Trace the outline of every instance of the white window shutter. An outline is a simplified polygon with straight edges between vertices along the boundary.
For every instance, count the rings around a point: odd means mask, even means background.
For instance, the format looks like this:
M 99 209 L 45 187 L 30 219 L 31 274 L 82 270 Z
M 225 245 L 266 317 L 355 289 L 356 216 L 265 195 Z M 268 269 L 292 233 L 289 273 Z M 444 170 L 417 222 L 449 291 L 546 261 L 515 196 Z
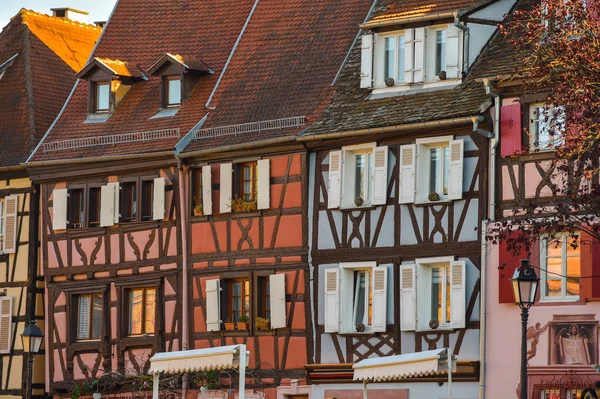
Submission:
M 416 330 L 417 321 L 416 308 L 416 300 L 417 296 L 416 287 L 416 264 L 402 264 L 400 271 L 400 299 L 401 321 L 401 331 L 412 331 Z
M 210 164 L 202 167 L 202 211 L 203 215 L 212 215 L 212 173 Z
M 425 50 L 424 45 L 426 38 L 426 32 L 425 28 L 415 28 L 414 31 L 414 67 L 413 82 L 422 82 L 426 80 L 425 71 Z
M 275 274 L 269 276 L 270 294 L 270 309 L 271 319 L 270 321 L 272 329 L 283 328 L 287 327 L 285 290 L 285 274 Z
M 10 195 L 5 198 L 5 216 L 4 221 L 5 225 L 4 234 L 5 232 L 4 241 L 3 253 L 15 253 L 16 251 L 18 239 L 18 226 L 17 222 L 18 218 L 18 195 Z
M 366 34 L 362 36 L 361 51 L 361 63 L 360 88 L 371 88 L 373 79 L 373 44 L 374 35 L 370 34 Z
M 155 178 L 153 186 L 153 220 L 163 220 L 165 217 L 165 190 L 166 184 L 165 179 L 161 177 L 162 178 Z
M 115 225 L 115 195 L 116 187 L 113 185 L 109 184 L 101 187 L 100 216 L 100 227 L 109 227 Z
M 453 24 L 449 24 L 447 29 L 446 50 L 446 71 L 447 79 L 457 79 L 461 78 L 460 58 L 459 51 L 459 37 L 460 37 L 458 28 Z
M 220 164 L 220 213 L 227 213 L 231 212 L 232 190 L 233 166 L 230 162 L 226 164 Z
M 327 269 L 325 272 L 325 313 L 324 311 L 325 319 L 325 333 L 331 333 L 338 332 L 339 330 L 339 270 L 337 269 Z
M 465 261 L 452 261 L 450 269 L 451 291 L 450 295 L 451 309 L 450 308 L 451 316 L 451 328 L 465 328 L 466 302 L 466 265 Z
M 8 296 L 3 296 L 5 297 L 0 297 L 0 354 L 5 354 L 10 353 L 11 347 L 10 347 L 12 339 L 12 297 Z
M 388 146 L 381 146 L 374 149 L 373 192 L 372 205 L 382 205 L 386 204 L 387 200 L 388 165 Z
M 329 156 L 329 183 L 328 204 L 328 208 L 337 208 L 340 206 L 341 198 L 341 182 L 342 160 L 342 151 L 330 151 Z
M 462 199 L 463 191 L 463 174 L 464 152 L 464 140 L 452 140 L 450 143 L 450 170 L 449 193 L 449 199 L 453 200 Z
M 118 224 L 119 223 L 120 215 L 120 184 L 119 182 L 116 182 L 112 183 L 108 183 L 107 186 L 113 186 L 114 188 L 114 206 L 113 204 L 114 212 L 114 224 Z
M 387 323 L 387 274 L 388 270 L 387 267 L 375 267 L 373 270 L 372 299 L 372 332 L 385 332 Z
M 270 159 L 257 160 L 257 209 L 270 209 Z
M 404 145 L 400 147 L 400 166 L 399 199 L 399 203 L 402 204 L 413 203 L 415 199 L 416 152 L 416 145 L 412 144 L 410 145 Z
M 67 227 L 67 209 L 68 189 L 55 189 L 53 192 L 53 230 L 65 230 Z
M 414 29 L 407 29 L 405 32 L 405 66 L 404 83 L 410 83 L 414 82 L 413 74 L 414 70 Z
M 212 280 L 206 280 L 206 317 L 207 331 L 220 331 L 220 279 L 214 279 Z

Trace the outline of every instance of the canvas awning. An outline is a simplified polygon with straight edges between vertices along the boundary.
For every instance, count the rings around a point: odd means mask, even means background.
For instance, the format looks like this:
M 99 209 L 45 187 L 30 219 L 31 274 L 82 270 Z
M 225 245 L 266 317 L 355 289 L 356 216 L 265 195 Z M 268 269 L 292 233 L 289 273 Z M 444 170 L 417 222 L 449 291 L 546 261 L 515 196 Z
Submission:
M 158 372 L 172 374 L 177 373 L 197 371 L 230 369 L 239 367 L 239 354 L 240 345 L 227 346 L 185 351 L 156 353 L 150 360 L 151 364 L 150 369 L 152 373 Z
M 399 355 L 376 358 L 363 360 L 353 365 L 355 381 L 373 381 L 378 382 L 402 379 L 407 377 L 422 376 L 448 372 L 448 348 L 443 348 L 429 351 Z M 456 371 L 456 361 L 454 358 L 452 371 Z

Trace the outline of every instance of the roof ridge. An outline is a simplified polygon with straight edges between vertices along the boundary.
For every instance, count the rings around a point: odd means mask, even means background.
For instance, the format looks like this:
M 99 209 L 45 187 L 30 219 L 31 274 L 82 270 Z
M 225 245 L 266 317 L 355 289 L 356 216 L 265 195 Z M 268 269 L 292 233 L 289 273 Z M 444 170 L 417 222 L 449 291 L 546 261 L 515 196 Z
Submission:
M 53 21 L 60 22 L 67 24 L 79 26 L 83 28 L 91 28 L 95 30 L 102 30 L 102 28 L 93 24 L 85 23 L 61 17 L 57 17 L 25 8 L 21 8 L 15 16 L 11 18 L 11 21 L 16 18 L 20 15 L 22 18 L 22 24 L 26 24 L 25 18 L 22 17 L 27 16 L 45 18 Z

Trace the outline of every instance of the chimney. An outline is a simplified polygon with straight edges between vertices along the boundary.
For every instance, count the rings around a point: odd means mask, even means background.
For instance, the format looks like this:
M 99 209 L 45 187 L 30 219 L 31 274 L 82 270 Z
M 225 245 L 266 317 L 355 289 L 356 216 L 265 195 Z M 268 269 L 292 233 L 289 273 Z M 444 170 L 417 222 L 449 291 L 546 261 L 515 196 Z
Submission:
M 95 21 L 94 23 L 97 27 L 104 28 L 105 24 L 106 26 L 107 21 Z
M 88 18 L 89 14 L 88 12 L 75 9 L 71 8 L 52 8 L 53 16 L 67 19 L 83 23 L 88 23 Z

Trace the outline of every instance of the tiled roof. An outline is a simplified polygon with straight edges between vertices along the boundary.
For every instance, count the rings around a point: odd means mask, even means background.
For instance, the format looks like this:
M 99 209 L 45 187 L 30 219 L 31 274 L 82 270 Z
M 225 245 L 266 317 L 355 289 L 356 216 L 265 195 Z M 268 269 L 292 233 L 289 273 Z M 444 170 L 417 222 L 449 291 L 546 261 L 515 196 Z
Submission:
M 397 19 L 415 17 L 420 17 L 456 11 L 467 11 L 476 8 L 481 5 L 492 2 L 489 0 L 440 0 L 436 1 L 432 0 L 384 0 L 381 4 L 385 7 L 385 11 L 371 19 L 371 21 L 382 21 L 392 19 Z
M 203 75 L 184 104 L 174 116 L 151 119 L 159 109 L 159 77 L 150 75 L 146 81 L 135 84 L 109 119 L 103 123 L 86 123 L 88 85 L 80 82 L 62 116 L 44 142 L 164 129 L 179 128 L 183 134 L 187 133 L 208 113 L 205 128 L 301 116 L 307 116 L 309 123 L 325 107 L 333 93 L 332 83 L 358 31 L 358 24 L 363 22 L 372 4 L 372 0 L 259 0 L 234 54 L 207 109 L 207 103 L 256 0 L 221 0 L 217 2 L 194 0 L 166 0 L 159 2 L 147 0 L 148 6 L 140 6 L 141 0 L 120 0 L 94 55 L 98 57 L 124 60 L 146 71 L 166 53 L 182 55 L 184 60 L 192 59 L 201 60 L 215 74 Z M 171 150 L 178 140 L 162 140 L 158 142 L 121 144 L 114 146 L 100 146 L 49 152 L 38 151 L 31 161 L 97 157 Z M 299 129 L 287 129 L 248 135 L 231 136 L 221 139 L 195 140 L 188 146 L 190 151 L 298 133 Z
M 56 117 L 75 82 L 75 71 L 84 65 L 101 31 L 98 27 L 49 16 L 22 9 L 0 33 L 0 65 L 18 53 L 0 80 L 0 167 L 17 166 L 26 159 Z
M 107 58 L 94 57 L 96 61 L 97 60 L 113 71 L 115 75 L 127 77 L 140 77 L 144 75 L 137 67 L 129 65 L 129 63 L 119 60 L 114 60 Z

